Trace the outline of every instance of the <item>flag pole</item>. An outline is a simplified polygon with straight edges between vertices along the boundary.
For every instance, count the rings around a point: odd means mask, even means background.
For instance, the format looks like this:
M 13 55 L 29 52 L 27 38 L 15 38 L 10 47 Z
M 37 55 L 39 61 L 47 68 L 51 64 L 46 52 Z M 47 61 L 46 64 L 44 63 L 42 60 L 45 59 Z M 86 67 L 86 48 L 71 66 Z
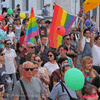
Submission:
M 97 11 L 96 22 L 96 26 L 98 22 L 97 23 L 98 17 L 99 7 L 99 3 L 97 3 Z

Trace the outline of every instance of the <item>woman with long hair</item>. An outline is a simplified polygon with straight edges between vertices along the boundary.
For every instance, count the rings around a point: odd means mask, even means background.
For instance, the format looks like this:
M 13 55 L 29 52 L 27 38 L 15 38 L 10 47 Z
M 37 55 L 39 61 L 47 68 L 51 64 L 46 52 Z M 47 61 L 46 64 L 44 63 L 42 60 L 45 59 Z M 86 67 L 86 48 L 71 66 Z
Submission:
M 26 61 L 34 61 L 35 57 L 36 56 L 34 52 L 31 52 L 27 53 L 26 57 Z
M 0 84 L 3 84 L 5 88 L 5 92 L 7 92 L 7 84 L 6 79 L 7 75 L 6 74 L 4 62 L 5 58 L 5 54 L 3 48 L 0 48 Z
M 45 91 L 45 96 L 48 97 L 50 92 L 49 89 L 49 85 L 50 81 L 47 69 L 43 67 L 41 67 L 42 62 L 43 62 L 41 57 L 37 55 L 35 58 L 35 60 L 38 64 L 38 74 L 40 77 L 40 79 L 42 83 L 42 85 L 46 92 Z
M 70 33 L 69 35 L 71 40 L 71 46 L 72 44 L 75 48 L 76 50 L 78 47 L 78 42 L 76 41 L 75 34 L 74 33 Z
M 11 24 L 9 24 L 7 30 L 6 35 L 8 40 L 9 38 L 12 44 L 11 47 L 12 48 L 16 49 L 16 44 L 15 35 L 13 31 L 13 25 Z
M 75 33 L 74 34 L 73 32 L 69 34 L 71 41 L 71 43 L 70 44 L 74 47 L 77 52 L 79 51 L 79 44 L 76 40 Z M 77 57 L 75 57 L 74 60 L 74 65 L 76 68 Z M 75 30 L 75 29 L 74 28 L 74 30 Z
M 48 56 L 48 60 L 50 60 L 46 63 L 45 64 L 43 67 L 47 69 L 49 76 L 51 76 L 52 72 L 56 70 L 57 69 L 59 69 L 59 67 L 56 61 L 57 59 L 57 53 L 53 50 L 49 50 L 47 54 Z
M 22 35 L 23 34 L 19 39 L 20 48 L 19 46 L 20 53 L 20 58 L 21 56 L 21 55 L 25 54 L 27 51 L 27 50 L 24 44 L 25 32 L 26 34 L 27 27 L 24 27 L 23 31 Z
M 98 95 L 98 91 L 96 87 L 92 85 L 88 84 L 89 85 L 85 85 L 82 89 L 82 97 L 83 99 L 81 100 L 98 100 L 99 96 Z
M 91 26 L 94 26 L 96 24 L 95 20 L 95 16 L 92 16 L 91 19 Z
M 20 41 L 19 40 L 21 31 L 21 27 L 22 27 L 20 19 L 16 19 L 15 32 L 15 34 L 16 42 Z
M 1 29 L 5 32 L 7 31 L 7 20 L 5 19 L 2 20 L 2 25 Z
M 85 79 L 85 84 L 91 84 L 92 81 L 94 77 L 95 77 L 99 74 L 92 68 L 92 64 L 93 60 L 91 57 L 87 56 L 85 57 L 81 60 L 81 70 L 84 75 Z

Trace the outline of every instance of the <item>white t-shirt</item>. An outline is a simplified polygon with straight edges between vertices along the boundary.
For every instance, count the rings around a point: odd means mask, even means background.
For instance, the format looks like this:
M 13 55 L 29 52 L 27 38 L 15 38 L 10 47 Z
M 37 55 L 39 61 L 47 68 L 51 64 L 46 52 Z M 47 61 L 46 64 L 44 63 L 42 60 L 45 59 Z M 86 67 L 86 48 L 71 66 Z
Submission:
M 93 45 L 92 50 L 93 61 L 93 65 L 100 65 L 100 47 L 96 46 L 98 45 Z
M 7 31 L 6 33 L 7 39 L 10 39 L 12 44 L 13 44 L 13 39 L 15 36 L 14 32 L 7 34 Z
M 48 75 L 51 75 L 53 71 L 57 70 L 55 69 L 59 69 L 59 68 L 58 64 L 53 64 L 49 62 L 47 62 L 43 67 L 47 69 L 48 73 Z
M 5 2 L 1 2 L 3 3 L 0 3 L 1 4 L 3 8 L 7 8 L 7 3 Z
M 10 49 L 10 52 L 7 51 L 5 47 L 4 51 L 5 55 L 5 64 L 6 72 L 7 74 L 11 74 L 16 73 L 16 71 L 14 61 L 15 57 L 17 56 L 14 49 Z
M 89 41 L 83 36 L 82 40 L 81 41 L 82 51 L 83 51 L 85 46 L 85 42 L 89 42 L 90 43 L 90 41 Z

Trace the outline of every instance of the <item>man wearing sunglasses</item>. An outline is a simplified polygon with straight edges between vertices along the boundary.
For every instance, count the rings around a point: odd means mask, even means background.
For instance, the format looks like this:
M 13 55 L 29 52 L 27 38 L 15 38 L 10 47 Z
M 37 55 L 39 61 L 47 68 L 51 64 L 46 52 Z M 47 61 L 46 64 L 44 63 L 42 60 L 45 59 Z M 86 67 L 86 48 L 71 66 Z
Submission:
M 57 98 L 57 100 L 70 100 L 70 97 L 69 97 L 68 92 L 69 92 L 70 95 L 71 95 L 71 97 L 77 99 L 77 96 L 75 91 L 71 89 L 67 86 L 64 80 L 64 76 L 67 70 L 69 70 L 71 67 L 68 65 L 68 63 L 65 63 L 60 67 L 61 79 L 53 88 L 50 94 L 48 97 L 49 100 L 55 100 L 55 98 Z M 66 89 L 69 91 L 67 92 Z M 61 83 L 63 83 L 61 84 Z M 64 84 L 62 85 L 62 84 Z M 63 85 L 65 85 L 63 86 Z M 65 88 L 67 88 L 65 89 Z M 64 86 L 65 86 L 65 87 Z
M 77 52 L 74 46 L 70 44 L 71 42 L 70 36 L 68 35 L 67 35 L 63 36 L 63 38 L 64 44 L 62 45 L 61 46 L 66 46 L 68 48 L 67 55 L 72 58 L 77 57 Z M 60 48 L 60 45 L 59 47 Z M 58 48 L 58 50 L 59 50 L 59 49 Z
M 5 46 L 6 46 L 4 50 L 5 56 L 5 63 L 6 73 L 10 76 L 13 81 L 13 86 L 15 84 L 16 80 L 16 74 L 17 66 L 15 58 L 17 57 L 17 56 L 14 49 L 11 49 L 11 41 L 9 39 L 5 41 Z
M 22 55 L 20 59 L 19 66 L 19 72 L 21 72 L 22 64 L 26 61 L 26 57 L 27 53 L 29 53 L 30 52 L 35 52 L 35 45 L 32 43 L 27 43 L 26 48 L 27 46 L 27 51 L 28 52 Z
M 13 100 L 19 100 L 20 97 L 20 100 L 40 100 L 38 99 L 42 100 L 42 99 L 46 100 L 45 96 L 44 95 L 45 92 L 42 86 L 42 83 L 37 78 L 33 77 L 33 72 L 35 68 L 34 64 L 32 62 L 28 61 L 27 61 L 23 63 L 23 70 L 22 68 L 23 77 L 18 81 L 16 82 L 13 90 L 13 96 L 14 96 Z M 20 82 L 20 81 L 23 83 L 23 87 Z M 27 96 L 28 99 L 26 99 Z M 24 89 L 24 93 L 23 91 Z

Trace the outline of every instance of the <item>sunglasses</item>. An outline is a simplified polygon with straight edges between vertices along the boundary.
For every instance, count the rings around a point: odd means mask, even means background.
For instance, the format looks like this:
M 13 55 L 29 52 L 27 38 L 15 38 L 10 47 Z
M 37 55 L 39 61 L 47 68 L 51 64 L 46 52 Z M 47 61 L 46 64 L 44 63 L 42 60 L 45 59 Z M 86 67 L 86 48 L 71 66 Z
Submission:
M 37 60 L 34 61 L 41 62 L 41 59 Z
M 34 46 L 30 47 L 28 47 L 32 49 L 36 47 Z
M 67 50 L 61 48 L 60 51 L 63 52 L 67 52 Z
M 52 55 L 48 55 L 49 58 L 49 56 L 52 57 Z
M 72 38 L 66 38 L 66 40 L 70 40 Z
M 4 56 L 5 54 L 6 53 L 1 53 L 0 56 Z
M 26 71 L 30 71 L 28 70 L 32 71 L 35 69 L 33 68 L 22 68 Z
M 7 43 L 8 46 L 10 44 L 11 46 L 11 43 Z
M 97 96 L 99 94 L 95 93 L 91 93 L 93 94 L 87 95 L 82 96 L 82 98 L 91 97 L 92 97 L 92 98 Z

